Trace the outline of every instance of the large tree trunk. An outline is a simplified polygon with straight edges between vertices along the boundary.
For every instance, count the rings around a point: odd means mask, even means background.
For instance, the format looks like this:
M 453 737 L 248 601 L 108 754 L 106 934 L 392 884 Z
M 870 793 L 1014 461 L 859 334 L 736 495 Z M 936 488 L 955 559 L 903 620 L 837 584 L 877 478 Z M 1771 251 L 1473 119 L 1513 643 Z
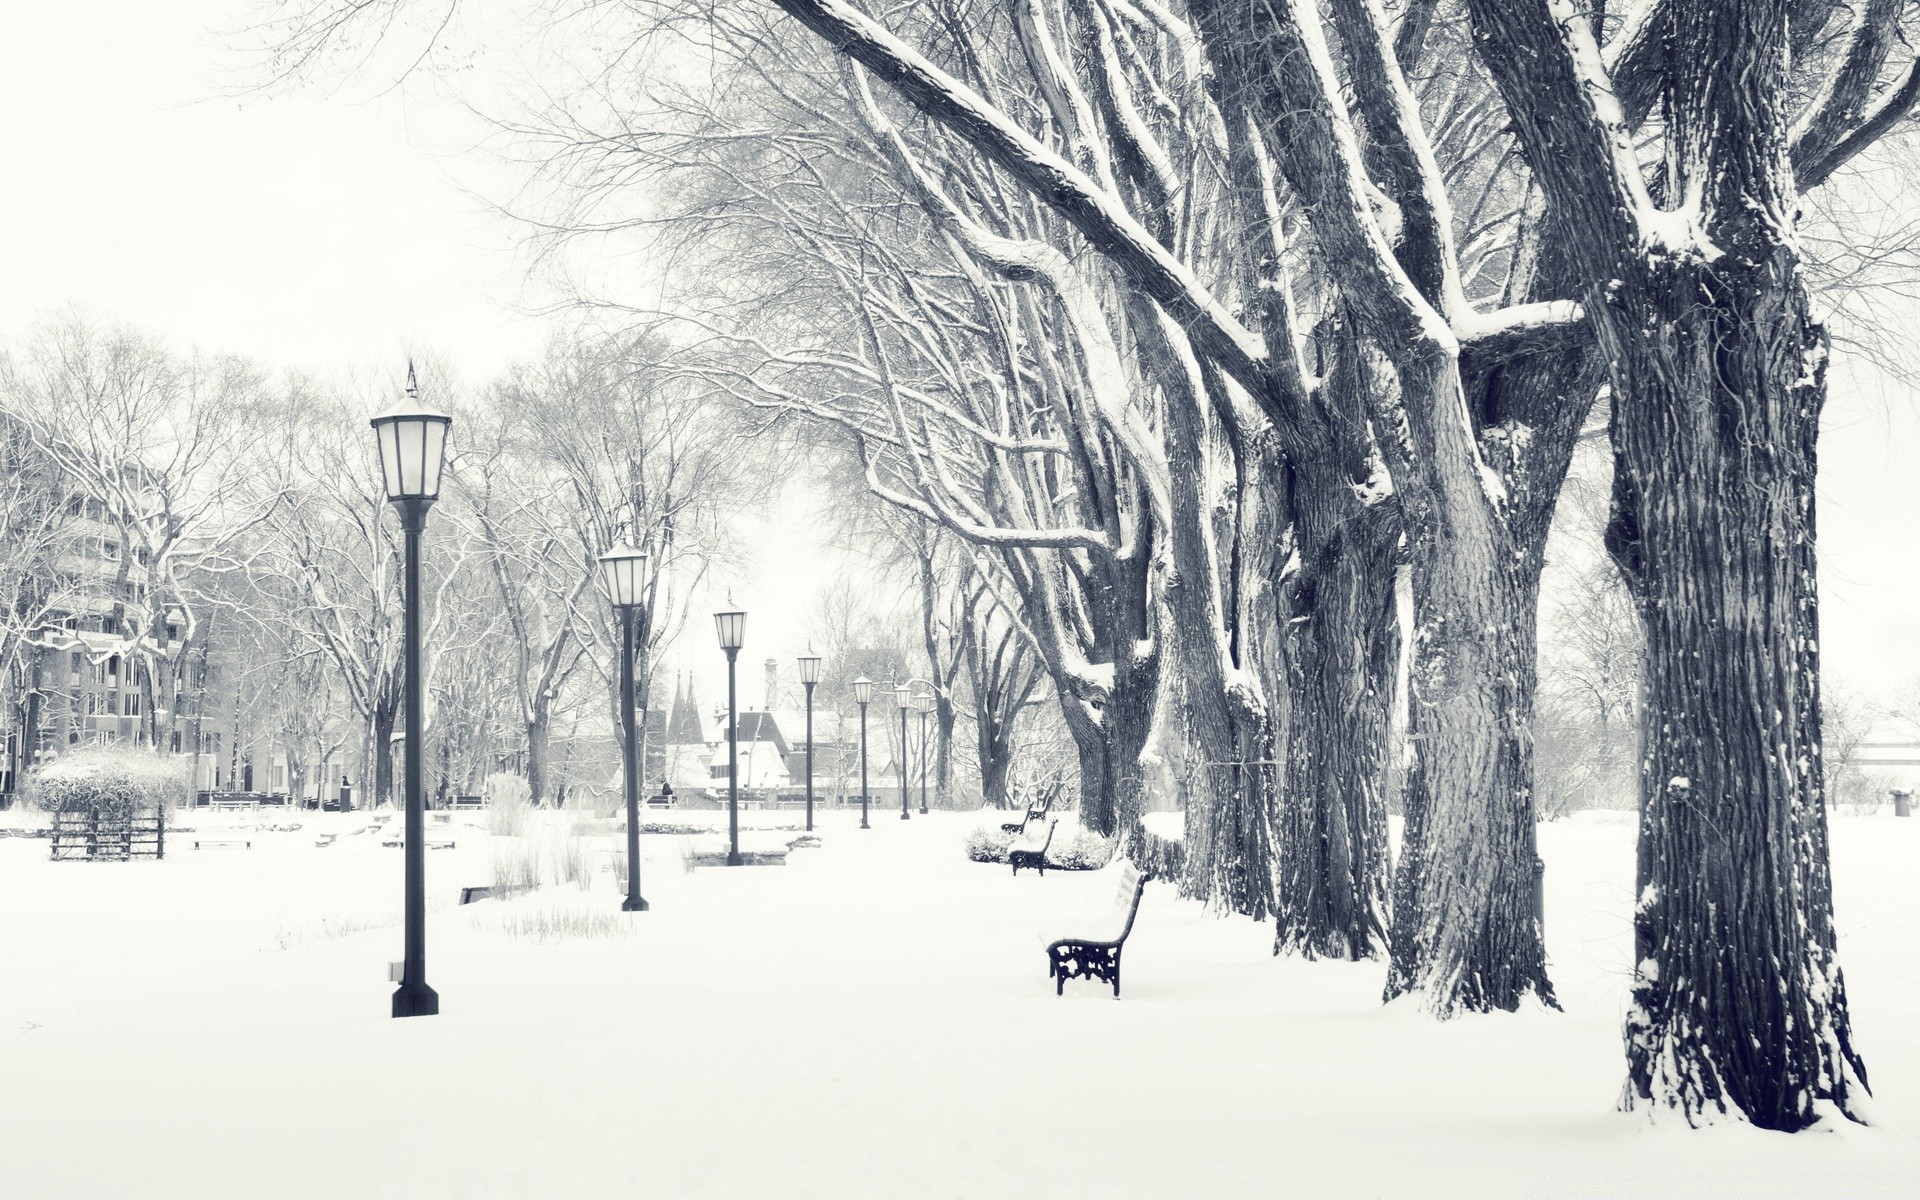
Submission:
M 543 712 L 539 712 L 525 723 L 526 751 L 526 775 L 532 804 L 538 808 L 547 800 L 548 777 L 550 770 L 551 729 L 549 717 Z
M 1291 704 L 1286 738 L 1286 799 L 1279 815 L 1279 856 L 1275 953 L 1358 960 L 1384 952 L 1387 942 L 1389 859 L 1385 796 L 1389 727 L 1400 641 L 1395 596 L 1397 510 L 1388 500 L 1362 505 L 1350 479 L 1331 479 L 1330 462 L 1304 464 L 1292 502 L 1299 569 L 1290 582 L 1286 647 Z
M 372 771 L 372 805 L 377 806 L 394 802 L 394 782 L 392 736 L 399 716 L 397 695 L 390 699 L 384 698 L 376 703 L 370 722 L 372 744 L 369 748 Z M 363 786 L 366 773 L 363 769 Z
M 1814 506 L 1815 440 L 1825 389 L 1826 338 L 1809 315 L 1797 257 L 1762 221 L 1753 220 L 1748 245 L 1728 244 L 1715 260 L 1655 258 L 1600 326 L 1614 372 L 1618 499 L 1610 541 L 1636 595 L 1646 633 L 1635 981 L 1627 1024 L 1629 1075 L 1624 1104 L 1675 1108 L 1691 1120 L 1733 1107 L 1762 1127 L 1791 1130 L 1814 1123 L 1824 1101 L 1848 1111 L 1867 1074 L 1852 1045 L 1843 980 L 1835 956 L 1821 736 Z
M 1172 331 L 1160 327 L 1161 338 L 1145 343 L 1156 358 L 1167 393 L 1163 422 L 1169 480 L 1168 559 L 1163 591 L 1167 621 L 1160 637 L 1180 669 L 1179 708 L 1190 768 L 1185 775 L 1184 893 L 1256 919 L 1266 918 L 1273 894 L 1271 831 L 1273 732 L 1267 708 L 1237 633 L 1239 613 L 1233 608 L 1231 534 L 1221 540 L 1210 516 L 1232 504 L 1213 495 L 1206 383 L 1170 366 L 1188 356 L 1175 357 Z M 1136 302 L 1135 329 L 1154 330 L 1156 318 Z
M 1541 928 L 1533 901 L 1536 854 L 1528 680 L 1534 667 L 1513 631 L 1533 619 L 1511 530 L 1503 518 L 1504 495 L 1499 495 L 1461 411 L 1464 397 L 1456 360 L 1408 354 L 1398 362 L 1414 444 L 1423 447 L 1408 494 L 1415 634 L 1409 673 L 1408 734 L 1413 750 L 1403 789 L 1405 823 L 1401 858 L 1396 877 L 1387 998 L 1418 990 L 1433 1012 L 1515 1010 L 1530 991 L 1552 1004 Z
M 1090 831 L 1105 837 L 1127 832 L 1139 821 L 1143 808 L 1141 755 L 1150 737 L 1158 671 L 1157 659 L 1116 668 L 1115 681 L 1098 713 L 1089 714 L 1084 704 L 1071 697 L 1062 697 L 1061 707 L 1070 733 L 1074 738 L 1081 775 L 1081 819 Z
M 1008 779 L 1012 756 L 1006 738 L 990 731 L 987 725 L 982 724 L 977 740 L 981 768 L 983 804 L 996 809 L 1006 809 L 1008 802 Z

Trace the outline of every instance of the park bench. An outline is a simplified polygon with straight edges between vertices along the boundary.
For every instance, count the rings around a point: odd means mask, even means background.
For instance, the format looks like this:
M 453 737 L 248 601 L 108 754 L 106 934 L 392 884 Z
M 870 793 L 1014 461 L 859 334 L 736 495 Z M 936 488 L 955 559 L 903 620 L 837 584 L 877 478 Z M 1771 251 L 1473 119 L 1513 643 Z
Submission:
M 1041 815 L 1043 810 L 1029 806 L 1025 811 L 1023 818 L 1019 821 L 1002 823 L 1000 827 L 1001 831 L 1018 836 L 1024 834 L 1026 826 Z
M 456 795 L 452 801 L 452 808 L 457 809 L 482 809 L 486 807 L 484 797 L 477 795 Z
M 1113 906 L 1090 936 L 1065 937 L 1052 941 L 1047 947 L 1049 974 L 1056 982 L 1056 995 L 1063 994 L 1064 984 L 1069 978 L 1080 977 L 1099 979 L 1110 983 L 1116 1000 L 1120 994 L 1121 951 L 1133 925 L 1144 888 L 1150 877 L 1129 863 L 1121 872 Z
M 1046 815 L 1050 809 L 1054 794 L 1048 790 L 1037 805 L 1028 805 L 1021 821 L 1003 823 L 1000 827 L 1003 832 L 1019 835 L 1023 835 L 1028 824 Z
M 1010 847 L 1008 858 L 1015 876 L 1023 866 L 1037 869 L 1044 876 L 1046 865 L 1046 853 L 1057 825 L 1057 820 L 1048 822 L 1043 838 L 1037 840 L 1030 837 Z
M 455 835 L 450 832 L 436 832 L 428 831 L 423 834 L 422 843 L 424 849 L 456 849 Z M 405 840 L 404 828 L 398 827 L 383 835 L 382 846 L 392 848 L 403 847 Z
M 196 838 L 193 843 L 196 850 L 204 848 L 250 848 L 251 843 L 249 839 L 234 837 L 207 837 L 205 838 Z

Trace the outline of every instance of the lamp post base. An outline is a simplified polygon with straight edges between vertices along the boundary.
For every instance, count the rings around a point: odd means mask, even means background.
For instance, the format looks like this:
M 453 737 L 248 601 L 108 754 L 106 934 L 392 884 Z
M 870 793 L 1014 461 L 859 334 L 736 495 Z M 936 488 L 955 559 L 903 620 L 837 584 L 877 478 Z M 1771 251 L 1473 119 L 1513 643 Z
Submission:
M 438 1015 L 439 1006 L 437 993 L 425 983 L 403 984 L 392 996 L 392 1017 L 397 1018 L 432 1015 Z
M 738 852 L 730 851 L 727 857 L 727 865 L 731 867 L 742 865 L 742 860 Z
M 630 896 L 623 900 L 622 911 L 633 912 L 645 912 L 650 910 L 648 902 L 643 897 L 637 896 Z
M 901 820 L 911 820 L 911 814 L 904 810 L 901 814 Z

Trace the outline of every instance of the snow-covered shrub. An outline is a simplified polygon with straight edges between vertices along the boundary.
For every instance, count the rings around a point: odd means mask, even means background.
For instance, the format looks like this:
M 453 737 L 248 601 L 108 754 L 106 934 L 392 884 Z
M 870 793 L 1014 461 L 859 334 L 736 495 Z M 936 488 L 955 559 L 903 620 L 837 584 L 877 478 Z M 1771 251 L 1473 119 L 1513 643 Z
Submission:
M 1065 870 L 1100 869 L 1112 859 L 1115 843 L 1085 830 L 1070 818 L 1059 819 L 1048 847 L 1046 857 L 1049 866 Z M 998 823 L 989 823 L 970 830 L 965 844 L 968 858 L 976 862 L 1006 864 L 1016 836 L 1001 829 Z M 1027 834 L 1018 840 L 1046 837 L 1044 821 L 1029 824 Z M 999 814 L 989 814 L 997 819 Z
M 591 890 L 595 873 L 593 841 L 548 831 L 524 837 L 500 837 L 492 842 L 494 886 L 504 893 L 528 891 L 551 885 L 572 884 L 582 890 Z
M 1007 864 L 1013 836 L 994 825 L 987 825 L 970 830 L 966 840 L 966 854 L 969 859 L 976 862 Z
M 117 816 L 155 810 L 184 798 L 187 789 L 189 765 L 186 760 L 163 756 L 148 750 L 109 745 L 76 749 L 38 765 L 29 777 L 28 792 L 32 804 L 46 812 L 95 812 Z
M 527 781 L 519 775 L 510 773 L 495 773 L 487 776 L 482 785 L 482 795 L 487 807 L 489 832 L 498 835 L 518 835 L 524 832 L 531 807 L 531 792 Z
M 1078 827 L 1070 830 L 1057 830 L 1046 854 L 1048 866 L 1066 870 L 1095 870 L 1105 867 L 1112 859 L 1115 842 Z

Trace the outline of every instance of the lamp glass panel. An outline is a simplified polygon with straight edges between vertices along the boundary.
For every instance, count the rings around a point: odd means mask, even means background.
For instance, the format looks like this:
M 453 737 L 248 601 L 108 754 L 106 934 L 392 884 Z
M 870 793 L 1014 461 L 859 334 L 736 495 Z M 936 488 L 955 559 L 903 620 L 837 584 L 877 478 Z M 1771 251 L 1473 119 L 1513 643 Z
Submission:
M 819 678 L 821 658 L 813 655 L 799 656 L 798 662 L 800 677 L 803 684 L 817 684 Z
M 445 446 L 450 420 L 430 419 L 422 422 L 423 439 L 421 495 L 436 499 L 440 488 L 445 455 Z
M 423 463 L 425 448 L 424 422 L 416 418 L 404 417 L 394 422 L 398 445 L 399 472 L 403 496 L 422 496 Z
M 743 610 L 715 613 L 717 631 L 721 648 L 727 650 L 738 650 L 744 643 L 744 624 L 746 615 Z
M 864 677 L 855 680 L 853 686 L 856 701 L 861 704 L 865 704 L 870 701 L 874 685 L 871 680 Z
M 385 489 L 389 499 L 398 498 L 401 494 L 399 444 L 395 421 L 383 421 L 375 423 Z

